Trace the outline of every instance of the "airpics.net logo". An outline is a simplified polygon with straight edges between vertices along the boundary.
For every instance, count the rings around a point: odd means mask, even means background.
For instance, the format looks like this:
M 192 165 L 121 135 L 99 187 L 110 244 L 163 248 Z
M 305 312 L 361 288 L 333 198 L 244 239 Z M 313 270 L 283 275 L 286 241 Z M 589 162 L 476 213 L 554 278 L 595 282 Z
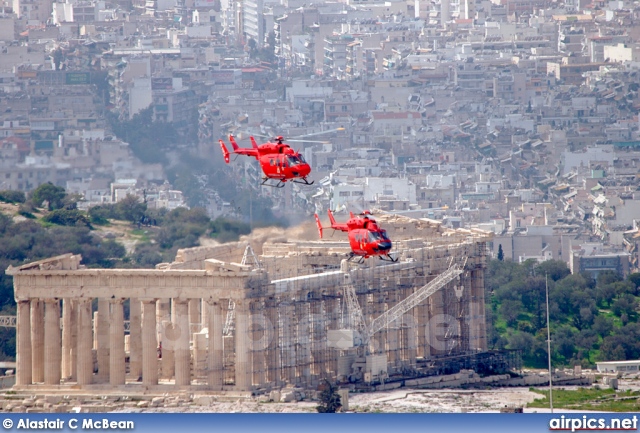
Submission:
M 549 430 L 554 431 L 572 431 L 570 432 L 583 431 L 636 431 L 638 427 L 637 423 L 638 419 L 636 415 L 631 417 L 607 418 L 592 417 L 584 415 L 581 417 L 565 417 L 564 415 L 558 418 L 552 418 L 549 422 Z

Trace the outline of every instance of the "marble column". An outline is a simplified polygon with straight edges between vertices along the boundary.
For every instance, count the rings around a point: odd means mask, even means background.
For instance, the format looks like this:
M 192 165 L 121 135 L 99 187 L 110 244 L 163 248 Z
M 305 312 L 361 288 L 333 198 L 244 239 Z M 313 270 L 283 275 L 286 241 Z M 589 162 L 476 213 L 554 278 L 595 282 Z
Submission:
M 158 299 L 156 306 L 156 325 L 157 323 L 159 338 L 162 333 L 161 325 L 162 327 L 163 322 L 167 321 L 171 321 L 171 304 L 169 298 Z
M 249 307 L 247 299 L 235 302 L 235 318 L 236 322 L 235 335 L 235 385 L 237 390 L 248 391 L 251 387 L 251 371 L 250 367 L 251 363 L 250 345 L 248 333 L 249 333 Z
M 191 334 L 193 345 L 193 351 L 192 349 L 193 357 L 193 378 L 197 380 L 201 379 L 204 375 L 206 370 L 207 342 L 206 334 L 200 333 Z
M 142 337 L 141 314 L 141 301 L 137 298 L 130 298 L 130 311 L 129 315 L 130 319 L 129 346 L 129 369 L 130 375 L 133 380 L 141 380 L 142 376 Z
M 156 317 L 158 333 L 158 339 L 159 343 L 162 348 L 161 371 L 161 377 L 165 379 L 170 379 L 174 376 L 175 364 L 174 353 L 172 336 L 174 332 L 172 321 L 172 311 L 175 307 L 169 298 L 162 298 L 157 301 L 156 310 Z
M 311 303 L 311 317 L 310 324 L 313 362 L 312 367 L 312 373 L 317 380 L 324 373 L 324 358 L 323 353 L 326 348 L 326 344 L 324 332 L 324 327 L 325 319 L 322 313 L 322 301 L 316 300 Z
M 388 325 L 386 330 L 387 338 L 387 348 L 386 346 L 387 353 L 388 365 L 395 369 L 399 367 L 400 358 L 399 347 L 399 325 L 401 324 L 401 320 L 395 320 Z M 397 289 L 390 293 L 388 298 L 387 309 L 391 308 L 398 303 L 399 298 L 398 289 Z
M 105 382 L 109 381 L 109 368 L 110 364 L 109 357 L 110 356 L 109 349 L 109 299 L 99 299 L 98 301 L 97 334 L 98 382 Z
M 207 359 L 208 369 L 208 385 L 213 390 L 222 390 L 224 369 L 223 366 L 223 317 L 222 308 L 219 301 L 215 302 L 211 301 L 207 306 L 208 313 L 207 315 L 209 320 L 208 325 L 209 342 Z
M 428 337 L 427 327 L 428 319 L 428 300 L 426 300 L 416 307 L 417 312 L 418 328 L 417 330 L 418 334 L 418 339 L 417 356 L 427 359 L 430 355 L 430 352 L 428 342 L 427 343 Z
M 109 347 L 110 351 L 109 366 L 109 381 L 111 386 L 121 385 L 125 384 L 125 362 L 124 339 L 124 324 L 123 299 L 109 299 L 110 309 Z
M 92 314 L 92 310 L 91 299 L 79 299 L 77 306 L 77 381 L 78 385 L 87 385 L 93 383 L 93 360 L 92 347 L 93 343 Z
M 93 330 L 92 349 L 96 351 L 97 354 L 98 344 L 98 325 L 97 325 L 99 321 L 98 316 L 99 318 L 99 311 L 94 311 L 92 317 L 92 326 Z
M 267 356 L 268 374 L 267 380 L 271 382 L 274 386 L 278 386 L 281 382 L 280 347 L 279 338 L 280 340 L 280 326 L 278 314 L 278 306 L 276 302 L 272 300 L 270 300 L 267 305 L 266 312 L 267 316 L 271 323 L 273 334 L 270 343 Z
M 279 314 L 280 331 L 281 339 L 281 350 L 282 378 L 290 384 L 295 384 L 296 372 L 296 361 L 295 336 L 296 326 L 294 312 L 294 306 L 290 305 L 284 305 L 280 307 Z
M 175 309 L 174 324 L 177 338 L 174 341 L 175 371 L 175 384 L 179 386 L 190 385 L 191 379 L 190 356 L 190 334 L 188 301 L 181 299 L 174 299 Z
M 269 327 L 268 321 L 265 315 L 264 303 L 260 302 L 251 302 L 249 330 L 250 344 L 250 349 L 252 360 L 252 384 L 259 386 L 264 385 L 266 380 L 265 367 L 265 352 L 268 346 L 268 341 L 270 337 L 271 331 Z
M 47 299 L 45 305 L 44 353 L 45 357 L 44 382 L 47 385 L 59 385 L 61 378 L 61 354 L 62 356 L 61 343 L 60 314 L 60 305 L 59 300 Z
M 70 381 L 77 381 L 77 357 L 78 325 L 77 326 L 78 319 L 78 300 L 74 299 L 71 304 L 72 309 L 71 320 L 71 339 L 70 344 L 71 348 L 70 369 Z
M 443 307 L 443 294 L 441 289 L 430 296 L 430 306 L 429 317 L 430 315 L 429 327 L 427 331 L 429 336 L 430 354 L 433 356 L 442 355 L 446 354 L 446 342 L 440 338 L 442 338 L 442 330 L 438 328 L 443 322 L 445 316 L 443 316 L 444 312 Z
M 173 379 L 175 372 L 175 342 L 178 332 L 177 327 L 172 321 L 163 321 L 161 327 L 160 341 L 162 348 L 161 353 L 162 357 L 161 362 L 161 377 L 164 379 Z M 175 310 L 175 302 L 173 304 Z M 175 314 L 172 315 L 175 319 Z
M 156 300 L 142 300 L 142 374 L 143 384 L 148 385 L 158 385 L 158 380 L 157 344 L 156 317 Z
M 74 322 L 73 317 L 75 313 L 73 304 L 73 300 L 69 298 L 63 299 L 62 316 L 62 374 L 62 379 L 67 380 L 72 378 L 73 374 L 73 362 L 72 362 L 74 350 L 73 349 L 73 326 Z
M 19 300 L 17 303 L 17 322 L 16 326 L 17 336 L 16 340 L 17 345 L 16 350 L 16 385 L 28 385 L 32 384 L 33 371 L 32 370 L 31 324 L 31 304 L 29 300 Z
M 204 299 L 201 299 L 201 304 L 200 308 L 201 314 L 201 324 L 202 328 L 205 328 L 209 326 L 209 320 L 210 314 L 208 301 Z
M 32 379 L 33 383 L 40 383 L 44 382 L 44 301 L 35 299 L 31 301 L 31 336 L 32 358 Z
M 188 319 L 190 327 L 189 328 L 189 336 L 193 332 L 199 332 L 201 329 L 201 327 L 196 325 L 201 325 L 201 313 L 200 309 L 201 305 L 201 299 L 188 299 L 188 313 L 189 319 Z M 194 325 L 194 329 L 191 328 L 191 325 Z

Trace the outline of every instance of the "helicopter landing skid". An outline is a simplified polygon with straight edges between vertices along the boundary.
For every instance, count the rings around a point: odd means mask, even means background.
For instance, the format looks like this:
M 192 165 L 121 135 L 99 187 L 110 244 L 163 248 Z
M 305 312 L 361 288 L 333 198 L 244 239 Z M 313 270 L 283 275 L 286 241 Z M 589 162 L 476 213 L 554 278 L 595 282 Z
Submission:
M 292 182 L 301 184 L 306 185 L 310 185 L 314 184 L 314 181 L 309 182 L 306 178 L 302 178 L 301 177 L 302 181 L 296 180 L 292 180 Z
M 278 188 L 282 188 L 285 186 L 285 182 L 281 180 L 278 180 L 278 183 L 274 185 L 275 184 L 266 183 L 271 179 L 269 178 L 263 178 L 263 182 L 261 184 L 262 186 L 266 186 Z
M 395 258 L 395 259 L 388 254 L 384 255 L 381 255 L 379 256 L 382 261 L 393 262 L 395 262 L 394 263 L 398 261 L 398 258 Z
M 349 252 L 349 256 L 347 259 L 348 262 L 353 260 L 354 258 L 358 258 L 358 260 L 354 260 L 354 263 L 359 264 L 363 264 L 365 260 L 365 256 L 356 255 L 355 253 L 351 252 L 350 254 Z

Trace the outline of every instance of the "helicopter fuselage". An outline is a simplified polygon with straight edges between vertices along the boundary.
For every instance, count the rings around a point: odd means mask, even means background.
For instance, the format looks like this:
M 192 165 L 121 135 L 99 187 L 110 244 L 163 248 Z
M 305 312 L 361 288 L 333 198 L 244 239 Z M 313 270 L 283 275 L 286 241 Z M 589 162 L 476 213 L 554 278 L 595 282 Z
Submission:
M 362 256 L 365 258 L 372 256 L 388 254 L 392 247 L 392 242 L 386 237 L 386 233 L 380 230 L 378 231 L 363 229 L 357 229 L 349 231 L 348 236 L 352 251 L 355 255 Z
M 291 180 L 295 182 L 310 185 L 314 182 L 310 182 L 305 178 L 311 173 L 311 168 L 300 153 L 294 150 L 287 144 L 281 142 L 281 137 L 278 137 L 279 142 L 269 142 L 258 145 L 251 136 L 252 148 L 243 148 L 239 147 L 232 135 L 229 138 L 233 148 L 233 152 L 229 152 L 222 140 L 219 141 L 225 162 L 229 163 L 231 153 L 254 157 L 259 163 L 264 174 L 263 185 L 271 186 L 282 187 L 286 181 Z M 265 182 L 270 179 L 278 180 L 278 185 L 272 185 Z
M 392 242 L 387 235 L 386 230 L 381 229 L 373 218 L 369 218 L 370 213 L 366 213 L 361 216 L 356 216 L 350 213 L 350 219 L 345 223 L 337 223 L 331 211 L 329 209 L 328 214 L 331 224 L 330 228 L 342 231 L 347 233 L 352 252 L 352 256 L 358 256 L 366 259 L 372 256 L 379 256 L 380 258 L 395 261 L 389 254 L 392 247 Z M 315 217 L 321 239 L 323 235 L 323 228 L 316 213 Z

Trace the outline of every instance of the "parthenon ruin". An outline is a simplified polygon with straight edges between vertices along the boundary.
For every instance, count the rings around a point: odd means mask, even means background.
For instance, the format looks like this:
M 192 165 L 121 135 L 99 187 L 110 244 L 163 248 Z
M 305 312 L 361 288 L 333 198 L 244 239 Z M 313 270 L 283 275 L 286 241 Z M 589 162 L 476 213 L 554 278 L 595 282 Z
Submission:
M 16 389 L 118 389 L 135 386 L 144 392 L 195 389 L 214 392 L 230 391 L 263 392 L 288 385 L 316 387 L 321 380 L 361 383 L 432 374 L 436 359 L 470 356 L 487 351 L 484 308 L 484 274 L 486 263 L 486 242 L 491 239 L 487 232 L 445 229 L 438 222 L 387 215 L 378 219 L 392 237 L 399 262 L 387 263 L 371 258 L 362 266 L 345 261 L 348 243 L 331 241 L 270 241 L 260 245 L 250 239 L 243 242 L 179 250 L 174 262 L 160 264 L 154 269 L 85 269 L 79 255 L 66 254 L 6 270 L 14 279 L 15 298 L 18 305 Z

